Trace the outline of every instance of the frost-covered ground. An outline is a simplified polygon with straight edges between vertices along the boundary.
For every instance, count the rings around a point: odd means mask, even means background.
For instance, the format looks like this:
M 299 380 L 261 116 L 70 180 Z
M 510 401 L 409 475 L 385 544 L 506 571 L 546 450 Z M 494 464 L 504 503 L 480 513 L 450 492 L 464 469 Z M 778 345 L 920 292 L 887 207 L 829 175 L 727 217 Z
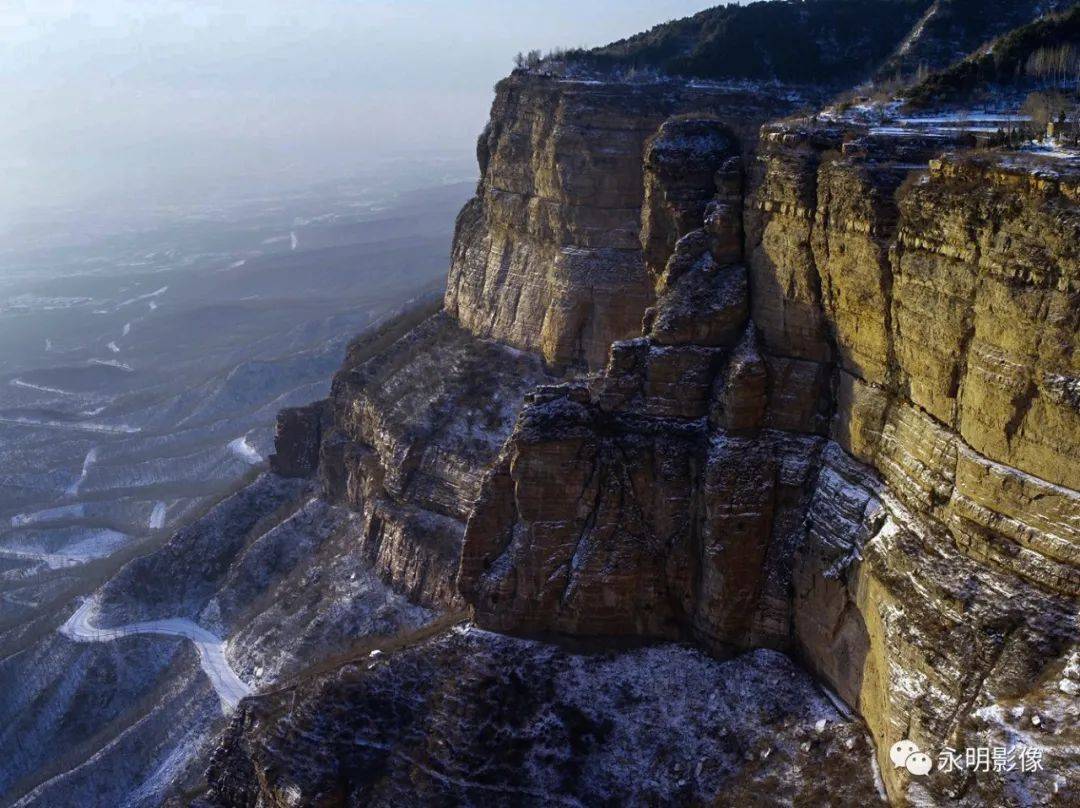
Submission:
M 351 642 L 356 633 L 388 631 L 427 620 L 427 612 L 405 607 L 362 570 L 336 532 L 313 527 L 314 513 L 301 500 L 259 527 L 203 516 L 213 503 L 255 476 L 271 452 L 273 422 L 279 409 L 324 397 L 351 337 L 438 288 L 445 276 L 453 218 L 471 191 L 473 167 L 415 166 L 415 192 L 398 176 L 346 188 L 321 188 L 290 196 L 182 211 L 130 226 L 87 225 L 92 235 L 59 241 L 72 228 L 46 227 L 0 247 L 0 805 L 25 797 L 34 805 L 157 805 L 164 786 L 192 773 L 195 757 L 242 692 Z M 290 576 L 304 577 L 299 560 L 328 544 L 345 586 L 307 582 L 310 599 L 281 615 L 283 596 L 267 594 Z M 165 562 L 142 578 L 117 575 L 125 563 L 142 554 L 142 571 L 164 552 Z M 251 513 L 275 515 L 270 499 L 288 500 L 296 491 L 284 485 L 263 495 Z M 175 556 L 177 530 L 191 547 L 219 549 Z
M 312 484 L 264 474 L 146 555 L 129 563 L 90 599 L 68 602 L 59 624 L 0 663 L 0 745 L 9 752 L 0 764 L 0 794 L 27 805 L 101 806 L 108 805 L 158 806 L 165 794 L 199 782 L 213 741 L 240 700 L 329 657 L 346 653 L 358 643 L 388 644 L 398 635 L 418 630 L 437 616 L 390 591 L 370 572 L 355 530 L 355 514 L 320 501 Z
M 858 104 L 828 106 L 814 116 L 818 121 L 862 127 L 873 138 L 902 140 L 917 138 L 938 143 L 941 151 L 986 148 L 997 152 L 999 165 L 1049 177 L 1063 176 L 1063 172 L 1073 176 L 1080 168 L 1080 146 L 1044 137 L 1021 107 L 1023 98 L 1004 96 L 990 107 L 964 108 L 952 107 L 914 112 L 906 109 L 902 101 L 867 101 Z M 925 168 L 925 164 L 911 164 L 907 168 Z
M 206 805 L 223 806 L 261 794 L 295 805 L 327 804 L 331 799 L 358 805 L 484 805 L 880 805 L 869 740 L 861 724 L 841 714 L 805 673 L 781 653 L 761 649 L 724 662 L 693 649 L 667 644 L 633 650 L 572 651 L 544 642 L 505 637 L 464 625 L 385 653 L 365 655 L 346 665 L 244 703 L 247 720 L 231 724 L 227 753 L 214 759 Z M 255 780 L 247 755 L 256 756 L 265 779 Z

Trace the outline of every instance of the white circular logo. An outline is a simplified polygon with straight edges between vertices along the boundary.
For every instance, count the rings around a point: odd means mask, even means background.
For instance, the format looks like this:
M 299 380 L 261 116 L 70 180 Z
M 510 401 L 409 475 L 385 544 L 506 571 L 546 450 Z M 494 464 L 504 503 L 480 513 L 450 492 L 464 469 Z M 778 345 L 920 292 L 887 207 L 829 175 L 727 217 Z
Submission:
M 927 775 L 933 769 L 933 762 L 931 758 L 928 754 L 921 752 L 914 752 L 905 759 L 905 766 L 912 775 L 919 776 Z
M 919 750 L 918 746 L 912 741 L 905 739 L 894 743 L 889 752 L 890 759 L 896 768 L 906 768 L 912 775 L 923 776 L 929 773 L 933 768 L 933 760 L 929 755 Z
M 905 762 L 909 756 L 919 751 L 918 747 L 914 742 L 905 739 L 897 742 L 890 748 L 890 758 L 895 768 L 901 768 L 905 766 Z

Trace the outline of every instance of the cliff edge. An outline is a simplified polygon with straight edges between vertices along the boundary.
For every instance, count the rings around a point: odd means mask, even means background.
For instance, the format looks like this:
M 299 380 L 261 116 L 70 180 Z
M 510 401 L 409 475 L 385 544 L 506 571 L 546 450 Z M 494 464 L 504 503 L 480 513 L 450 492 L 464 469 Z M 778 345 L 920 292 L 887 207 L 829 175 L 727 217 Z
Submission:
M 944 68 L 984 38 L 1034 18 L 1038 4 L 1016 4 L 998 21 L 956 2 L 889 2 L 874 43 L 843 48 L 817 85 L 700 76 L 713 48 L 752 18 L 725 9 L 584 55 L 562 56 L 501 81 L 478 151 L 481 184 L 459 217 L 443 307 L 413 314 L 358 343 L 326 402 L 281 415 L 276 472 L 317 478 L 324 498 L 358 514 L 355 538 L 382 579 L 420 604 L 474 623 L 402 636 L 381 654 L 344 660 L 245 701 L 212 761 L 207 805 L 439 802 L 686 804 L 771 794 L 771 804 L 1071 805 L 1079 798 L 1080 522 L 1080 152 L 1020 142 L 1020 109 L 906 113 L 897 101 L 825 107 L 837 83 L 905 69 L 914 60 Z M 927 774 L 894 764 L 889 750 L 903 740 L 937 756 L 970 748 L 1039 749 L 1040 770 L 940 767 Z M 766 4 L 752 14 L 800 14 L 806 26 L 840 3 Z M 659 715 L 679 704 L 680 729 L 627 728 L 643 704 Z M 613 749 L 632 762 L 625 779 L 611 779 Z M 720 735 L 689 716 L 710 704 Z M 655 75 L 628 78 L 622 68 L 647 59 Z M 816 766 L 834 775 L 824 793 L 814 787 Z M 676 736 L 670 757 L 655 748 L 667 730 Z

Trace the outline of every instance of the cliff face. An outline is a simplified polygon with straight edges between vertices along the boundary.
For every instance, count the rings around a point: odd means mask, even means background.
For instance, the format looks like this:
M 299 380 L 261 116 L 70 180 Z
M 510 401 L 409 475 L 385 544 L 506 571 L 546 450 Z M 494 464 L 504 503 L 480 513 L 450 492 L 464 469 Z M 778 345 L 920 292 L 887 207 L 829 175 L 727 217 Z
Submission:
M 478 341 L 440 311 L 377 351 L 365 350 L 336 376 L 323 421 L 319 470 L 328 498 L 363 513 L 363 541 L 374 568 L 403 592 L 427 605 L 456 605 L 457 599 L 454 583 L 465 519 L 477 494 L 482 475 L 513 426 L 524 392 L 548 378 L 539 359 L 495 343 Z
M 681 112 L 711 110 L 741 136 L 736 143 L 750 143 L 759 124 L 793 109 L 799 97 L 777 91 L 760 93 L 679 82 L 633 85 L 596 81 L 566 81 L 519 74 L 498 84 L 491 121 L 477 145 L 482 178 L 476 198 L 459 215 L 444 309 L 471 333 L 540 354 L 550 365 L 600 368 L 613 341 L 638 334 L 644 310 L 653 302 L 654 292 L 644 265 L 639 233 L 644 187 L 642 148 L 664 120 Z
M 972 784 L 940 777 L 930 788 L 888 763 L 889 746 L 906 737 L 926 748 L 980 746 L 1033 729 L 1025 710 L 1052 714 L 1038 738 L 1064 770 L 1075 740 L 1063 702 L 1045 681 L 1066 675 L 1059 692 L 1075 690 L 1070 660 L 1077 643 L 1078 548 L 1076 340 L 1080 266 L 1076 174 L 1053 180 L 1017 158 L 938 158 L 942 136 L 898 138 L 858 128 L 787 125 L 768 129 L 747 179 L 745 250 L 731 250 L 732 196 L 740 184 L 730 162 L 713 177 L 713 203 L 679 208 L 686 191 L 653 194 L 663 210 L 646 208 L 642 236 L 653 267 L 662 263 L 651 222 L 680 222 L 640 338 L 613 344 L 604 375 L 592 381 L 534 392 L 488 480 L 466 531 L 459 586 L 481 624 L 507 631 L 692 638 L 715 650 L 764 645 L 797 650 L 869 722 L 890 794 L 938 800 L 963 792 L 971 803 L 1015 797 L 1016 784 L 989 777 Z M 646 151 L 647 187 L 661 189 L 673 180 L 654 173 Z M 930 163 L 930 173 L 908 179 L 913 159 Z M 693 328 L 669 327 L 680 310 Z M 727 132 L 714 121 L 717 144 Z
M 832 374 L 835 414 L 794 571 L 794 639 L 806 657 L 870 723 L 891 793 L 917 795 L 925 786 L 898 776 L 880 753 L 905 736 L 925 746 L 984 746 L 1033 727 L 1018 706 L 1070 720 L 1043 690 L 1066 668 L 1077 641 L 1078 555 L 1074 523 L 1080 508 L 1076 472 L 1077 401 L 1067 393 L 1077 379 L 1078 226 L 1075 179 L 1043 179 L 1022 164 L 1002 164 L 993 158 L 932 160 L 927 177 L 898 191 L 888 166 L 825 152 L 803 181 L 817 187 L 808 239 L 800 245 L 808 274 L 816 274 L 835 365 Z M 981 777 L 967 796 L 974 802 L 1015 800 L 1014 785 Z M 765 151 L 766 174 L 784 165 L 791 133 L 774 132 Z M 1069 752 L 1059 746 L 1058 726 L 1038 739 L 1068 769 Z M 770 228 L 768 209 L 783 201 L 763 194 L 756 202 Z M 969 788 L 958 777 L 935 796 Z M 857 141 L 844 150 L 858 155 Z
M 748 644 L 750 635 L 786 634 L 785 621 L 769 615 L 770 594 L 766 558 L 772 521 L 784 522 L 784 502 L 762 503 L 759 488 L 775 481 L 773 442 L 810 456 L 815 442 L 771 432 L 758 434 L 765 408 L 752 384 L 762 362 L 749 318 L 747 271 L 741 264 L 741 159 L 734 153 L 732 132 L 716 117 L 672 120 L 659 130 L 645 153 L 647 193 L 640 232 L 658 302 L 646 314 L 643 337 L 613 344 L 606 372 L 589 387 L 582 383 L 535 392 L 489 480 L 467 530 L 459 585 L 485 622 L 502 629 L 599 634 L 624 633 L 679 638 L 692 629 L 712 643 Z M 799 500 L 800 472 L 793 466 L 779 486 L 779 500 Z M 747 381 L 732 397 L 720 402 L 724 375 Z M 721 434 L 720 421 L 754 434 Z M 732 543 L 723 523 L 744 537 Z
M 758 125 L 790 111 L 797 97 L 775 86 L 752 93 L 718 85 L 665 81 L 635 85 L 517 74 L 499 85 L 491 123 L 479 143 L 481 186 L 460 215 L 444 306 L 356 344 L 326 403 L 282 416 L 275 468 L 282 474 L 318 473 L 326 497 L 359 513 L 359 543 L 382 577 L 425 604 L 454 612 L 466 605 L 481 630 L 573 639 L 571 651 L 476 631 L 402 639 L 386 663 L 374 656 L 255 699 L 234 723 L 211 771 L 213 804 L 283 804 L 295 793 L 320 804 L 398 800 L 416 782 L 435 800 L 570 798 L 616 793 L 643 804 L 735 797 L 767 788 L 780 805 L 825 799 L 789 768 L 759 770 L 758 730 L 776 735 L 783 765 L 806 766 L 767 706 L 751 714 L 722 776 L 667 769 L 650 793 L 620 790 L 603 779 L 612 728 L 563 692 L 604 693 L 593 652 L 611 642 L 690 641 L 717 657 L 765 647 L 796 657 L 865 721 L 888 796 L 894 804 L 1065 805 L 1077 795 L 1080 559 L 1080 183 L 1076 157 L 1049 162 L 1022 151 L 971 151 L 976 135 L 961 126 L 902 131 L 829 116 Z M 914 776 L 888 759 L 891 744 L 906 739 L 935 754 L 945 748 L 1039 746 L 1049 777 L 972 770 Z M 831 736 L 797 746 L 855 773 L 846 805 L 873 800 L 854 731 L 841 749 Z M 545 743 L 572 754 L 590 773 L 528 756 Z M 651 737 L 618 741 L 648 769 Z M 723 703 L 758 703 L 760 682 Z M 501 713 L 503 700 L 528 707 L 521 720 Z M 471 776 L 497 746 L 490 778 Z M 705 762 L 720 753 L 707 743 L 689 755 Z M 633 689 L 620 708 L 654 699 Z M 924 33 L 913 30 L 908 50 L 923 48 Z M 787 656 L 756 651 L 779 666 Z M 790 703 L 783 715 L 810 715 Z M 675 701 L 697 703 L 681 688 Z

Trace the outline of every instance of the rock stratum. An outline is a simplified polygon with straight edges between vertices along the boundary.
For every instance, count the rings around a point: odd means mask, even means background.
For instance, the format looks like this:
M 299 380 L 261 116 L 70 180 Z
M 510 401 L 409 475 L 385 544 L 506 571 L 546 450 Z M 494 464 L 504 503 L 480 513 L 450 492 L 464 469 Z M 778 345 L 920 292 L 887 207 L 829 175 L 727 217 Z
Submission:
M 671 74 L 629 78 L 623 69 L 659 52 L 672 73 L 706 56 L 754 18 L 724 9 L 690 61 L 669 60 L 686 27 L 662 28 L 580 60 L 564 56 L 501 81 L 478 151 L 482 180 L 458 219 L 445 298 L 357 339 L 327 401 L 282 412 L 269 483 L 319 491 L 310 508 L 333 508 L 352 557 L 421 609 L 347 654 L 307 657 L 242 701 L 212 756 L 198 806 L 470 804 L 1075 805 L 1080 799 L 1080 359 L 1080 154 L 1026 147 L 985 120 L 1016 121 L 1017 109 L 903 118 L 896 103 L 820 109 L 844 77 L 952 64 L 980 41 L 1035 18 L 1039 4 L 1015 4 L 997 22 L 959 2 L 896 2 L 871 51 L 861 45 L 804 83 L 718 81 Z M 904 739 L 930 754 L 984 747 L 1039 749 L 1039 771 L 957 768 L 916 775 L 890 761 L 890 747 Z M 111 585 L 116 620 L 161 616 Z M 258 631 L 286 614 L 276 606 L 242 624 L 244 648 L 259 647 Z M 802 21 L 817 32 L 832 1 L 805 5 Z M 139 576 L 165 575 L 168 558 L 133 561 Z M 216 594 L 223 626 L 236 604 Z
M 1059 772 L 1076 772 L 1075 696 L 1078 566 L 1076 343 L 1080 273 L 1076 174 L 1048 179 L 1018 157 L 938 155 L 940 144 L 881 144 L 869 132 L 796 123 L 765 127 L 742 211 L 747 237 L 742 255 L 730 252 L 731 170 L 717 172 L 718 196 L 690 230 L 685 223 L 658 284 L 658 305 L 647 314 L 642 337 L 613 344 L 604 375 L 534 393 L 487 481 L 466 533 L 459 584 L 481 624 L 499 630 L 690 639 L 718 653 L 761 645 L 795 652 L 868 722 L 891 797 L 933 801 L 960 798 L 970 804 L 1021 804 L 1024 785 L 1007 777 L 919 781 L 888 763 L 888 748 L 905 737 L 926 748 L 987 746 L 1034 732 Z M 929 169 L 904 186 L 917 148 Z
M 524 74 L 499 83 L 490 121 L 477 146 L 482 177 L 477 195 L 459 215 L 444 310 L 470 333 L 540 354 L 549 365 L 559 368 L 596 369 L 604 365 L 611 342 L 639 334 L 642 312 L 655 301 L 653 285 L 645 271 L 639 234 L 645 180 L 641 163 L 644 144 L 664 121 L 681 113 L 713 108 L 741 136 L 732 144 L 750 143 L 760 123 L 793 111 L 802 98 L 791 93 L 760 93 L 741 88 L 676 83 L 625 85 L 593 81 L 543 81 Z

